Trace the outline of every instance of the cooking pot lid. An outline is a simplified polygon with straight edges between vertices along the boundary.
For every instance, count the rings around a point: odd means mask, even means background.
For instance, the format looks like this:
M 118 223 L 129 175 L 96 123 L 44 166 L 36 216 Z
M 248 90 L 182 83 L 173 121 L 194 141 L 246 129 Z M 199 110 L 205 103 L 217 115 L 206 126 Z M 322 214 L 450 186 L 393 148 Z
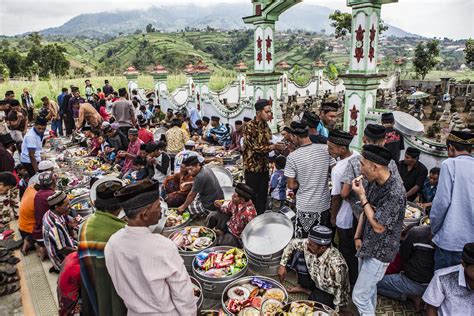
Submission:
M 277 253 L 286 247 L 292 238 L 293 234 L 293 226 L 290 220 L 285 215 L 277 213 L 266 213 L 256 217 L 246 226 L 242 234 L 242 239 L 245 249 L 252 253 L 257 255 L 266 256 Z
M 411 115 L 407 113 L 399 111 L 395 111 L 393 112 L 395 123 L 395 128 L 408 135 L 415 136 L 422 134 L 424 130 L 424 125 L 417 119 Z
M 223 167 L 219 166 L 212 166 L 210 167 L 213 172 L 218 180 L 220 186 L 223 187 L 232 187 L 233 183 L 233 179 L 232 174 L 228 170 Z

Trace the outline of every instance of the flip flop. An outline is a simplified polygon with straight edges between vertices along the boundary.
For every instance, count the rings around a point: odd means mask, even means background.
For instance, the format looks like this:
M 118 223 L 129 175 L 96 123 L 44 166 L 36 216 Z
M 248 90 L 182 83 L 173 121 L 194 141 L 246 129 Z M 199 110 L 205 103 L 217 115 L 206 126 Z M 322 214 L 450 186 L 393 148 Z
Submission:
M 0 274 L 0 285 L 5 285 L 7 284 L 16 282 L 20 280 L 20 277 L 18 276 L 9 276 L 5 274 Z
M 17 284 L 12 284 L 10 285 L 6 285 L 1 287 L 0 290 L 0 297 L 3 296 L 11 294 L 20 290 L 20 286 Z
M 16 257 L 12 256 L 13 257 L 10 257 L 7 261 L 8 264 L 15 265 L 19 262 L 20 262 L 20 259 Z
M 15 266 L 11 266 L 13 267 L 1 268 L 0 272 L 1 272 L 10 276 L 15 275 L 17 272 L 17 268 Z
M 2 241 L 0 241 L 0 247 L 3 248 L 8 251 L 20 248 L 23 243 L 23 240 L 21 239 L 17 240 L 9 239 L 8 240 Z
M 6 229 L 8 230 L 4 230 L 0 235 L 0 239 L 2 240 L 6 240 L 11 237 L 14 233 L 14 230 L 12 229 Z
M 0 258 L 5 256 L 9 255 L 9 251 L 5 250 L 0 250 Z

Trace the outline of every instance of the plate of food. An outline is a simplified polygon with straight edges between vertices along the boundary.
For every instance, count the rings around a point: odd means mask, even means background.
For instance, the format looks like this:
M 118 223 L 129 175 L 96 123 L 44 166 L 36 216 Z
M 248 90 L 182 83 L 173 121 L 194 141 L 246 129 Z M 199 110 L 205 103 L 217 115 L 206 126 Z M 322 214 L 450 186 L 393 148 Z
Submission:
M 280 311 L 276 313 L 277 316 L 284 315 L 297 315 L 326 316 L 334 316 L 339 315 L 335 311 L 327 306 L 314 301 L 300 300 L 302 301 L 295 301 L 291 303 L 284 306 Z
M 197 273 L 210 278 L 222 278 L 234 275 L 247 268 L 247 259 L 244 252 L 241 249 L 226 247 L 223 250 L 222 247 L 215 247 L 204 250 L 195 256 L 193 265 L 194 269 Z
M 186 223 L 190 220 L 190 213 L 186 211 L 182 214 L 178 213 L 176 208 L 169 208 L 167 214 L 165 214 L 167 218 L 165 225 L 165 228 L 169 228 L 176 227 L 182 225 Z
M 215 244 L 216 236 L 214 231 L 206 227 L 202 226 L 190 226 L 183 229 L 173 232 L 169 237 L 178 247 L 182 251 L 188 251 L 192 252 L 197 251 L 201 251 Z
M 250 277 L 243 277 L 229 284 L 224 290 L 222 297 L 222 305 L 226 313 L 230 315 L 240 315 L 249 308 L 252 311 L 258 311 L 262 315 L 269 316 L 276 315 L 284 306 L 288 300 L 288 294 L 282 285 L 276 281 L 270 278 L 259 276 L 254 276 Z

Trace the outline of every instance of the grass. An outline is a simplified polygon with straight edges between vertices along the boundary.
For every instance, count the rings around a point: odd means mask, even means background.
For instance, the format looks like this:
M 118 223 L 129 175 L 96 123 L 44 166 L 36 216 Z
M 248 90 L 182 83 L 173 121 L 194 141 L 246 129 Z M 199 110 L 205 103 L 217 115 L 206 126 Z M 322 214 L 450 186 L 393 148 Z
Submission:
M 127 79 L 123 76 L 102 76 L 100 77 L 95 77 L 68 79 L 58 78 L 54 78 L 48 81 L 36 81 L 10 80 L 0 84 L 0 92 L 2 96 L 8 90 L 13 90 L 17 98 L 21 95 L 23 88 L 27 87 L 38 103 L 40 98 L 44 96 L 55 98 L 60 94 L 62 87 L 68 87 L 74 85 L 79 87 L 82 95 L 84 95 L 84 80 L 90 79 L 95 88 L 102 88 L 104 80 L 108 79 L 112 86 L 117 90 L 122 87 L 127 87 Z M 218 71 L 211 76 L 209 87 L 213 91 L 217 91 L 222 89 L 236 79 L 236 75 L 231 71 Z M 169 74 L 167 80 L 168 91 L 172 92 L 178 88 L 186 84 L 186 76 L 183 74 Z M 153 89 L 154 85 L 152 76 L 148 75 L 140 75 L 138 78 L 138 86 L 147 90 Z

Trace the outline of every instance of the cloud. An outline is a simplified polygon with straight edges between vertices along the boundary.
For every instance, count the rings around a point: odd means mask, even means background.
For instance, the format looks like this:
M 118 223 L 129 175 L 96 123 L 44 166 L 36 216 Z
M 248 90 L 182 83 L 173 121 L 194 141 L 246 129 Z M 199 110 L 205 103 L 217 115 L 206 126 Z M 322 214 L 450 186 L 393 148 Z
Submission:
M 241 4 L 245 1 L 251 6 L 251 0 L 201 0 L 197 2 L 189 0 L 104 0 L 98 1 L 92 0 L 0 0 L 0 34 L 7 35 L 13 35 L 30 31 L 36 31 L 50 27 L 59 26 L 78 14 L 120 10 L 145 9 L 152 6 L 183 5 L 195 5 L 206 6 L 219 4 L 225 7 L 225 3 L 237 3 Z M 385 21 L 406 31 L 426 36 L 461 38 L 474 37 L 474 0 L 399 0 L 398 3 L 387 4 L 382 6 L 382 17 Z M 314 4 L 350 12 L 350 8 L 346 7 L 346 0 L 304 0 L 305 3 Z

